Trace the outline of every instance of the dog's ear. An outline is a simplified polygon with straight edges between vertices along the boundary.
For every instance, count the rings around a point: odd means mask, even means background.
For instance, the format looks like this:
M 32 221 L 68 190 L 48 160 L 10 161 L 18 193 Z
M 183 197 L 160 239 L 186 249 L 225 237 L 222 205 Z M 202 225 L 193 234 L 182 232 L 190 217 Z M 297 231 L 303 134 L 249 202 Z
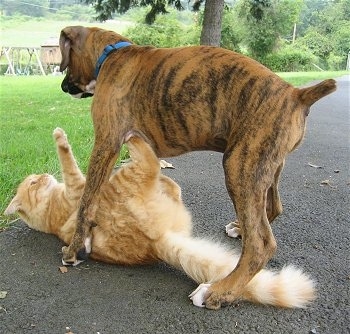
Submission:
M 332 79 L 327 79 L 329 80 L 325 80 L 318 84 L 310 87 L 300 89 L 299 92 L 299 97 L 302 103 L 303 103 L 308 106 L 310 106 L 323 97 L 335 91 L 336 89 L 336 81 Z
M 61 32 L 59 41 L 60 51 L 61 49 L 62 58 L 60 66 L 60 72 L 64 71 L 68 67 L 69 61 L 70 52 L 73 47 L 79 48 L 84 42 L 88 33 L 88 28 L 81 26 L 72 26 L 64 28 Z
M 4 215 L 9 215 L 13 214 L 18 211 L 21 205 L 21 202 L 17 196 L 17 194 L 12 200 L 6 209 L 5 208 Z

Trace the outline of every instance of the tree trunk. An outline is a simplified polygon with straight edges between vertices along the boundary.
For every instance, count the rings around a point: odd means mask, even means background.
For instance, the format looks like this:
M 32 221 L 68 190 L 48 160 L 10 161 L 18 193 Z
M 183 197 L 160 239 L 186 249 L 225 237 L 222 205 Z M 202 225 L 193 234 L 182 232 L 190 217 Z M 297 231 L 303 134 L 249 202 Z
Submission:
M 224 6 L 224 0 L 206 0 L 205 5 L 203 23 L 200 40 L 200 45 L 205 45 L 220 46 L 222 18 Z

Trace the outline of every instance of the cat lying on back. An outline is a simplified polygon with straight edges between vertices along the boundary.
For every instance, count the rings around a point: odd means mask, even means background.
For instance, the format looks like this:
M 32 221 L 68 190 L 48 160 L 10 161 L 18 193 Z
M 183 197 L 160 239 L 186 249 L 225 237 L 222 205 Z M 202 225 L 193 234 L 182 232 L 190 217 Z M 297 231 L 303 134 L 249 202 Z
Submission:
M 92 229 L 91 249 L 91 258 L 108 263 L 133 265 L 163 261 L 182 270 L 200 285 L 190 296 L 196 306 L 202 306 L 206 292 L 210 284 L 227 276 L 235 267 L 239 259 L 239 254 L 211 241 L 192 237 L 192 229 L 191 216 L 182 202 L 180 187 L 168 177 L 161 174 L 159 161 L 148 143 L 137 132 L 127 133 L 125 139 L 132 161 L 118 170 L 111 176 L 109 184 L 102 190 L 96 217 L 97 225 Z M 63 183 L 59 183 L 51 174 L 29 175 L 19 186 L 16 194 L 5 211 L 5 214 L 17 213 L 31 228 L 56 235 L 69 245 L 76 227 L 76 216 L 80 198 L 83 192 L 85 178 L 78 167 L 65 134 L 62 129 L 56 128 L 53 133 L 62 170 Z M 304 307 L 314 299 L 314 282 L 299 269 L 292 266 L 286 266 L 279 272 L 273 272 L 265 269 L 260 271 L 245 288 L 241 295 L 243 300 L 283 307 Z

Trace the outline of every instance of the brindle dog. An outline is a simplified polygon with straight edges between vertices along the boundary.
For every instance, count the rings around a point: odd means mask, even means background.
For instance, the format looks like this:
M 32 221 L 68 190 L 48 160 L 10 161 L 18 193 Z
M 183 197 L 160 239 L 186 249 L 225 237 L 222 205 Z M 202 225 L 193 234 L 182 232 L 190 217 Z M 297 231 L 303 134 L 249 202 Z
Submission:
M 101 29 L 76 26 L 63 29 L 60 38 L 62 58 L 60 70 L 69 69 L 62 85 L 63 91 L 81 97 L 93 94 L 92 113 L 95 135 L 95 141 L 88 169 L 85 188 L 78 215 L 78 226 L 72 242 L 69 247 L 63 249 L 63 261 L 72 264 L 76 263 L 92 226 L 100 188 L 107 182 L 119 152 L 125 134 L 131 129 L 141 131 L 150 141 L 159 157 L 176 156 L 193 150 L 212 150 L 224 153 L 223 160 L 227 190 L 233 202 L 241 230 L 243 246 L 241 258 L 235 270 L 224 279 L 212 285 L 206 297 L 206 308 L 217 309 L 238 299 L 244 287 L 258 271 L 264 267 L 276 250 L 276 243 L 269 224 L 281 213 L 282 207 L 278 193 L 278 182 L 286 155 L 299 145 L 303 137 L 306 119 L 311 105 L 336 89 L 335 81 L 330 79 L 308 88 L 299 89 L 290 85 L 259 63 L 240 54 L 220 48 L 205 46 L 170 48 L 158 48 L 134 45 L 126 38 L 114 32 Z

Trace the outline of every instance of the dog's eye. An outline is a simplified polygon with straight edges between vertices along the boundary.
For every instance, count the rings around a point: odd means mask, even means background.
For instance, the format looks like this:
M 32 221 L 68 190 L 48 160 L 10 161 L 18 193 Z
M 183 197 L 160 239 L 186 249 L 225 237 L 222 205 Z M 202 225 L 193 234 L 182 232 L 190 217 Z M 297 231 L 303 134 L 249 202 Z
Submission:
M 30 182 L 30 186 L 37 184 L 38 180 L 31 180 Z

